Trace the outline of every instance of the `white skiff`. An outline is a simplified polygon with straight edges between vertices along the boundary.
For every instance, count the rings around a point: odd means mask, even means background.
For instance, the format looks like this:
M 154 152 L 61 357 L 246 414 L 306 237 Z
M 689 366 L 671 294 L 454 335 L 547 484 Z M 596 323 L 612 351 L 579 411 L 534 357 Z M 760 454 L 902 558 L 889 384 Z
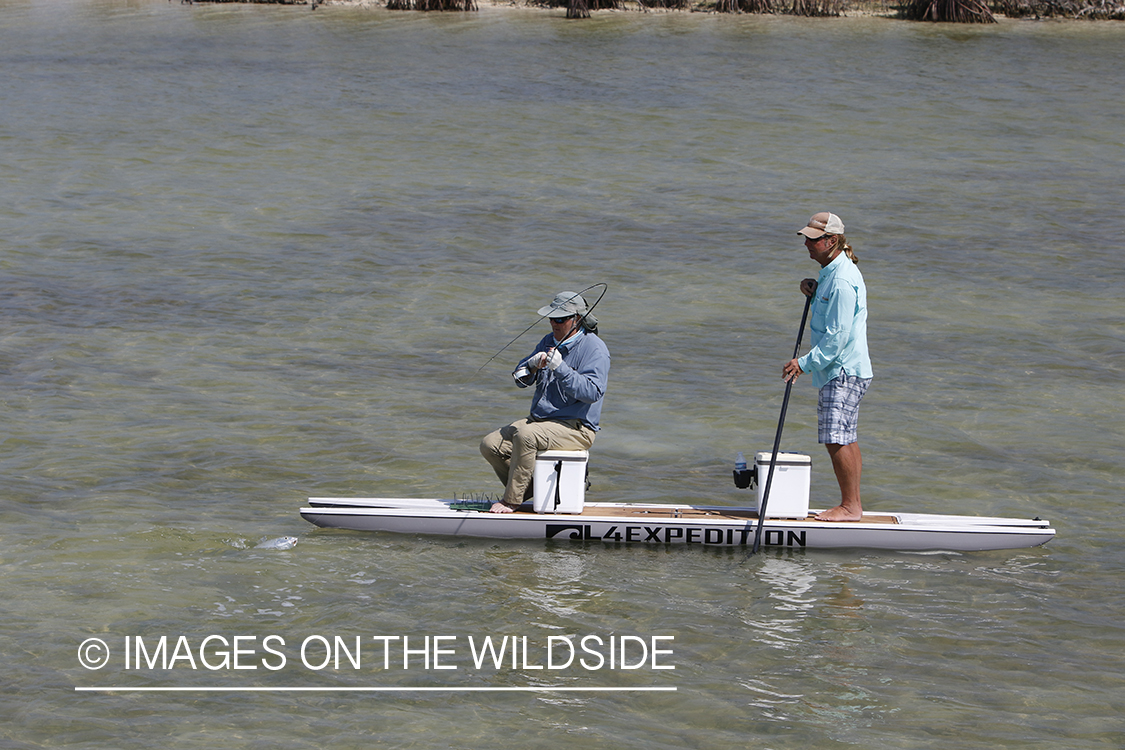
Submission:
M 473 503 L 433 499 L 371 498 L 309 498 L 309 507 L 300 508 L 301 517 L 318 526 L 354 530 L 510 539 L 550 539 L 621 544 L 695 544 L 710 547 L 752 547 L 759 516 L 753 508 L 656 504 L 586 503 L 581 514 L 533 513 L 530 503 L 512 514 L 494 514 L 462 507 Z M 817 549 L 854 548 L 912 551 L 975 551 L 1023 548 L 1043 545 L 1054 537 L 1055 531 L 1046 520 L 905 513 L 866 513 L 860 522 L 825 522 L 813 520 L 814 510 L 805 519 L 765 519 L 762 546 Z

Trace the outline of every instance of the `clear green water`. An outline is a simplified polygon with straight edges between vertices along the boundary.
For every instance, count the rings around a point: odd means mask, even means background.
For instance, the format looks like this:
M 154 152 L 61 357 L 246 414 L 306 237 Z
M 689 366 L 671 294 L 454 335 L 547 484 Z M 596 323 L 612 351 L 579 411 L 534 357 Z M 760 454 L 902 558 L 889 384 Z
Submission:
M 0 2 L 0 406 L 5 431 L 0 450 L 0 647 L 5 656 L 0 744 L 11 748 L 412 747 L 680 747 L 1110 748 L 1122 745 L 1122 577 L 1125 325 L 1121 235 L 1125 25 L 1018 22 L 970 29 L 860 18 L 828 21 L 676 14 L 612 14 L 575 24 L 553 13 L 515 11 L 443 16 L 350 10 L 138 2 Z M 914 555 L 855 551 L 746 553 L 697 549 L 499 543 L 313 530 L 296 512 L 308 495 L 469 496 L 499 489 L 475 447 L 481 435 L 527 409 L 504 358 L 476 373 L 558 289 L 609 284 L 598 312 L 614 362 L 602 433 L 594 447 L 592 500 L 740 503 L 729 477 L 735 452 L 770 448 L 783 389 L 778 375 L 800 321 L 799 279 L 815 273 L 794 233 L 812 212 L 828 208 L 843 216 L 868 282 L 875 377 L 860 424 L 867 508 L 1050 518 L 1060 535 L 1046 548 L 1004 553 Z M 535 649 L 552 636 L 672 636 L 672 670 L 474 668 L 468 638 L 525 636 Z M 124 638 L 284 637 L 290 660 L 283 670 L 124 669 Z M 402 665 L 305 669 L 294 654 L 309 637 L 387 637 L 455 637 L 454 671 Z M 76 693 L 95 685 L 165 686 L 676 687 L 676 692 Z M 806 381 L 794 389 L 783 447 L 813 456 L 813 505 L 832 503 L 835 483 L 815 433 L 815 396 Z M 103 637 L 113 654 L 103 670 L 82 669 L 76 652 L 87 637 Z M 287 534 L 300 539 L 290 551 L 254 550 L 258 541 Z

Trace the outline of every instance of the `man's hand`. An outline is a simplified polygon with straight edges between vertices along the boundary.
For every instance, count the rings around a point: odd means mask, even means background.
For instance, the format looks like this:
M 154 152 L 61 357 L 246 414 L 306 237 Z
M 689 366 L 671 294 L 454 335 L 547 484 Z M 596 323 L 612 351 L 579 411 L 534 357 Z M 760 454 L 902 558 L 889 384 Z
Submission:
M 792 382 L 796 380 L 803 371 L 801 369 L 798 363 L 798 359 L 794 358 L 788 362 L 783 366 L 783 380 L 786 382 Z

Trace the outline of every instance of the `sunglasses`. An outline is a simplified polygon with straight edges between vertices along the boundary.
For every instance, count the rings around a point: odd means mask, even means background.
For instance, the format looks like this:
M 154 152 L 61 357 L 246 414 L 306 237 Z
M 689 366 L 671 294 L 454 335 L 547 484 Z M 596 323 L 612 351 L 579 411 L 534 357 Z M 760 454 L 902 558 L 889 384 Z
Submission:
M 566 317 L 560 318 L 550 318 L 551 324 L 561 324 L 574 318 L 575 316 L 571 315 Z

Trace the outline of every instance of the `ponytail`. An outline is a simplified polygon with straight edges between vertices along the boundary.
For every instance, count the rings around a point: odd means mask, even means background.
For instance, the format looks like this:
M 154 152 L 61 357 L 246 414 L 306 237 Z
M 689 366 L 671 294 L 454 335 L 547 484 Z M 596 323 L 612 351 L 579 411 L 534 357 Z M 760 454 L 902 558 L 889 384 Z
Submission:
M 854 264 L 858 265 L 859 259 L 846 239 L 845 235 L 839 234 L 841 235 L 835 235 L 837 244 L 847 256 Z

